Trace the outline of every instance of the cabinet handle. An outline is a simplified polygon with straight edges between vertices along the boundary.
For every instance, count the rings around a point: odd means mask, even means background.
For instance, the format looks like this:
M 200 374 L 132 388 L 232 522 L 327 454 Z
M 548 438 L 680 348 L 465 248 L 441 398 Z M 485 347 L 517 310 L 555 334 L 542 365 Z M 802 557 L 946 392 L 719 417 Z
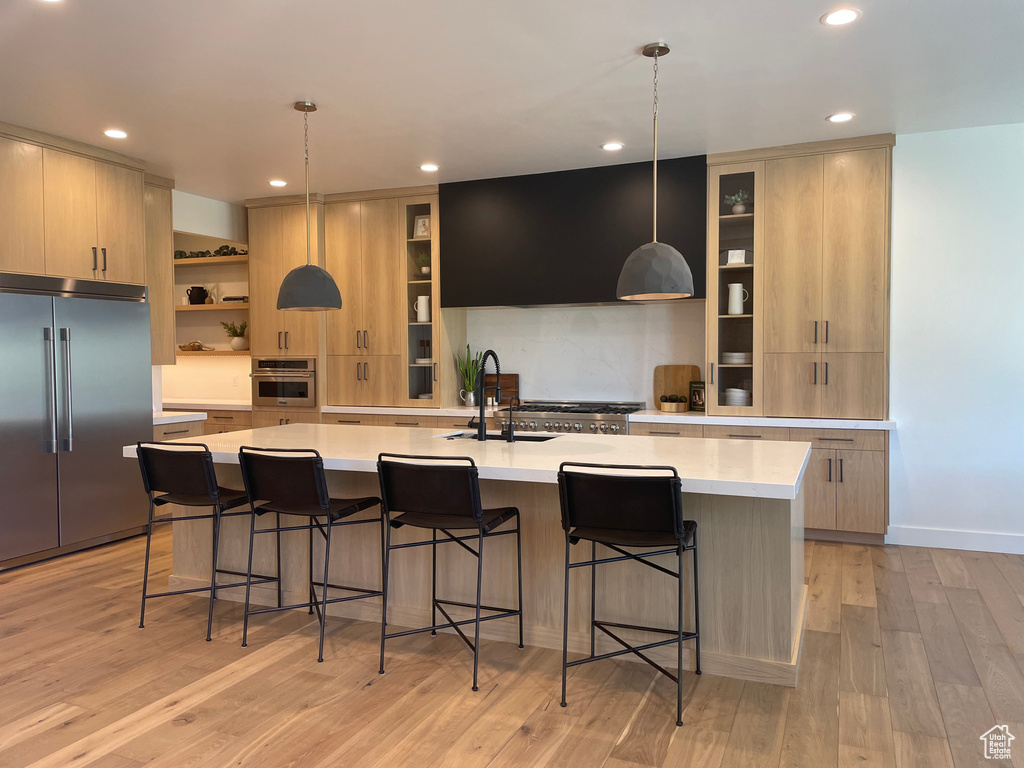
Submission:
M 762 439 L 762 435 L 755 435 L 733 434 L 727 434 L 728 438 L 735 439 Z
M 169 431 L 164 432 L 164 436 L 167 436 L 181 434 L 186 434 L 190 431 L 187 429 L 183 429 L 185 430 Z
M 278 333 L 278 346 L 279 350 L 283 348 L 282 345 L 282 333 L 280 330 Z
M 813 385 L 817 385 L 818 381 L 818 363 L 814 361 L 813 366 Z
M 283 418 L 279 418 L 279 425 L 283 425 L 284 421 L 284 419 Z
M 709 362 L 710 380 L 710 384 L 713 385 L 714 383 L 714 364 L 712 361 L 710 364 Z
M 824 343 L 827 344 L 829 343 L 829 322 L 827 319 L 825 322 L 825 334 Z
M 104 246 L 103 248 L 101 248 L 103 258 L 103 262 L 102 271 L 105 273 L 107 270 L 107 250 Z
M 833 479 L 833 461 L 830 457 L 828 460 L 828 482 L 832 483 Z
M 816 345 L 818 342 L 818 329 L 819 323 L 816 319 L 814 322 L 814 336 L 813 343 Z
M 290 424 L 290 418 L 286 418 L 285 420 L 285 424 Z
M 73 452 L 73 397 L 72 393 L 73 383 L 71 364 L 71 327 L 60 328 L 59 334 L 64 350 L 64 361 L 66 396 L 67 437 L 63 439 L 63 449 L 69 452 Z
M 650 430 L 648 434 L 652 435 L 675 436 L 679 436 L 680 432 L 664 431 Z
M 287 350 L 289 347 L 289 343 L 288 338 L 289 332 L 285 330 L 284 335 L 284 348 Z
M 368 371 L 368 362 L 364 362 L 363 365 L 363 377 L 365 381 L 368 381 L 369 376 Z
M 437 374 L 437 364 L 436 361 L 433 365 L 433 382 L 437 382 L 438 379 Z
M 364 349 L 369 349 L 368 336 L 368 331 L 364 330 L 363 333 L 363 345 Z
M 229 420 L 234 418 L 231 416 L 216 415 L 211 418 L 223 420 Z
M 418 427 L 420 422 L 402 422 L 396 421 L 394 426 L 407 426 Z
M 98 247 L 92 247 L 93 259 L 93 270 L 94 272 L 98 270 Z
M 357 349 L 361 349 L 362 348 L 361 341 L 361 335 L 359 330 L 358 329 L 355 333 L 356 341 L 357 345 Z
M 824 366 L 824 385 L 828 386 L 828 379 L 829 363 L 825 361 Z
M 820 441 L 835 442 L 848 442 L 852 443 L 856 441 L 852 438 L 832 438 L 820 437 L 816 439 Z
M 361 420 L 352 420 L 336 419 L 334 423 L 339 424 L 348 424 L 359 425 L 362 423 Z
M 839 481 L 840 483 L 844 482 L 844 464 L 843 466 L 844 459 L 840 458 L 839 461 Z
M 362 380 L 361 369 L 362 371 L 361 365 L 358 361 L 356 365 L 357 375 L 357 381 L 361 381 Z

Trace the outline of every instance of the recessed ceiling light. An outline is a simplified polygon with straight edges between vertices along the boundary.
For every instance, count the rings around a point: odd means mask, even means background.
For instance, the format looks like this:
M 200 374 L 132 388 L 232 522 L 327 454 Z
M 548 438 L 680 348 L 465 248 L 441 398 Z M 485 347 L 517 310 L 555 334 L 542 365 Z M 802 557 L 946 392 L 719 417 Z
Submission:
M 854 117 L 854 113 L 848 112 L 840 112 L 827 116 L 827 121 L 834 123 L 843 123 L 851 121 Z
M 437 164 L 429 163 L 425 163 L 420 166 L 420 170 L 427 172 L 435 172 L 439 170 L 439 166 Z
M 104 131 L 104 134 L 108 137 L 116 139 L 126 139 L 128 134 L 124 131 L 120 129 L 109 129 Z M 56 0 L 44 0 L 48 2 L 52 2 Z
M 47 2 L 52 3 L 59 2 L 62 0 L 42 0 L 43 2 Z
M 840 26 L 845 25 L 857 20 L 861 15 L 861 11 L 853 8 L 841 8 L 826 14 L 819 19 L 821 23 L 828 26 Z
M 612 142 L 608 142 L 601 145 L 601 148 L 607 151 L 618 151 L 622 149 L 624 145 L 621 142 L 613 141 Z
M 287 182 L 283 180 L 275 179 L 269 181 L 269 185 L 276 187 L 282 187 L 286 186 Z

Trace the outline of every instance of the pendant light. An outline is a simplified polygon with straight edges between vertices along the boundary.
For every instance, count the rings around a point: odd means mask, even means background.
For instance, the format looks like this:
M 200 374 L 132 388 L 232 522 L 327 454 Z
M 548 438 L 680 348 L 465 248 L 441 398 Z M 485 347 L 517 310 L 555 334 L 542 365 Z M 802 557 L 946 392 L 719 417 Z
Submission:
M 309 174 L 308 127 L 308 114 L 317 110 L 315 103 L 307 101 L 299 101 L 294 104 L 294 109 L 304 113 L 305 176 L 306 192 L 306 220 L 307 264 L 291 270 L 282 281 L 277 300 L 277 309 L 282 310 L 316 311 L 341 309 L 342 305 L 341 295 L 335 282 L 328 272 L 320 267 L 311 263 L 311 238 Z
M 616 294 L 618 299 L 633 301 L 649 301 L 687 298 L 693 295 L 694 289 L 692 273 L 684 257 L 672 246 L 657 241 L 657 170 L 658 126 L 658 58 L 668 54 L 670 49 L 663 43 L 653 43 L 643 47 L 642 54 L 654 59 L 653 146 L 653 237 L 651 242 L 642 246 L 631 253 L 624 263 L 618 280 Z

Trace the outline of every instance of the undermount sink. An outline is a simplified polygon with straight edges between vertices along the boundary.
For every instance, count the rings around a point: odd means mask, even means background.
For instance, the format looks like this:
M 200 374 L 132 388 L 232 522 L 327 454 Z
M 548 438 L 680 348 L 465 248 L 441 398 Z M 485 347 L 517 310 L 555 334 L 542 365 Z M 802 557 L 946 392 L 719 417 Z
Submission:
M 513 442 L 543 442 L 560 437 L 557 434 L 517 434 Z M 461 439 L 470 440 L 478 440 L 478 435 L 476 431 L 460 431 L 439 435 L 436 437 L 451 440 Z M 500 442 L 507 442 L 505 435 L 497 432 L 487 432 L 487 439 Z

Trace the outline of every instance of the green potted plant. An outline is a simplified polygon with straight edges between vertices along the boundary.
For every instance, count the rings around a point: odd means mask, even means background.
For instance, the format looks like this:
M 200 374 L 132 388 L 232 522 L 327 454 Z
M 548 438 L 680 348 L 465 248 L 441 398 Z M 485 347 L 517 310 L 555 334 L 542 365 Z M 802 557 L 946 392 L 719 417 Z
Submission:
M 460 396 L 466 406 L 473 407 L 477 406 L 476 397 L 476 390 L 483 353 L 479 352 L 474 356 L 471 351 L 469 344 L 467 344 L 465 358 L 460 354 L 456 354 L 457 363 L 462 385 Z
M 249 350 L 249 340 L 246 338 L 247 324 L 246 320 L 238 324 L 226 322 L 220 322 L 230 340 L 230 346 L 232 350 L 237 351 Z
M 752 199 L 749 193 L 745 190 L 740 190 L 733 194 L 724 196 L 724 203 L 731 208 L 733 214 L 743 214 L 747 212 L 747 208 L 746 204 Z
M 415 257 L 415 262 L 421 276 L 425 278 L 429 277 L 431 269 L 430 270 L 431 256 L 429 252 L 420 252 Z

